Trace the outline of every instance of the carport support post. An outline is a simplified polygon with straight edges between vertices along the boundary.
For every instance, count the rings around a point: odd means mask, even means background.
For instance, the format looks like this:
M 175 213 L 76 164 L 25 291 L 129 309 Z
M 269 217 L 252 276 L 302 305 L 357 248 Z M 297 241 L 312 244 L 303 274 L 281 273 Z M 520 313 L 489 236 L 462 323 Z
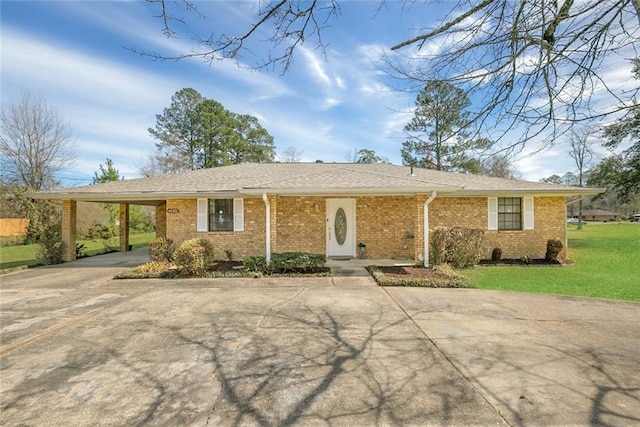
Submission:
M 74 200 L 63 200 L 62 205 L 62 248 L 63 252 L 62 256 L 62 260 L 66 262 L 76 260 L 76 236 L 77 202 Z
M 120 204 L 119 209 L 119 252 L 125 252 L 129 250 L 129 204 Z
M 156 218 L 156 238 L 167 238 L 167 214 L 166 210 L 167 208 L 167 204 L 165 200 L 155 208 Z

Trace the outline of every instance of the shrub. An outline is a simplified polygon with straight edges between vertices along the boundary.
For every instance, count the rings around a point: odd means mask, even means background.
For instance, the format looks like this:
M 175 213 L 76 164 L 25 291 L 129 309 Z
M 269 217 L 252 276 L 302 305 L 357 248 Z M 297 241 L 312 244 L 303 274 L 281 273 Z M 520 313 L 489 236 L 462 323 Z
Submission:
M 502 255 L 502 251 L 501 248 L 494 248 L 492 252 L 491 259 L 493 262 L 497 262 L 501 260 Z
M 432 259 L 432 263 L 435 265 L 440 265 L 444 263 L 445 259 L 446 249 L 448 245 L 448 240 L 450 236 L 448 230 L 450 229 L 446 227 L 436 227 L 433 231 L 431 235 Z
M 175 253 L 174 257 L 175 263 L 178 266 L 182 273 L 188 276 L 202 276 L 204 272 L 214 261 L 214 252 L 212 243 L 208 240 L 203 238 L 199 238 L 184 241 Z
M 225 254 L 227 258 L 228 261 L 233 261 L 233 254 L 232 250 L 227 249 L 226 251 L 225 249 Z
M 56 223 L 44 229 L 41 236 L 39 242 L 40 247 L 37 253 L 37 258 L 43 261 L 47 264 L 59 264 L 63 262 L 63 253 L 62 232 L 60 223 Z
M 243 259 L 243 263 L 246 269 L 253 272 L 262 272 L 266 270 L 266 258 L 262 256 L 248 256 Z
M 563 247 L 562 242 L 558 239 L 549 239 L 547 242 L 545 260 L 550 261 L 556 261 L 559 254 Z
M 103 247 L 105 252 L 108 253 L 116 251 L 118 244 L 116 236 L 116 229 L 108 225 L 99 224 L 95 224 L 91 227 L 90 227 L 87 233 L 87 238 L 88 238 L 101 243 Z
M 269 274 L 303 273 L 313 273 L 323 269 L 326 262 L 326 256 L 321 254 L 314 254 L 298 252 L 291 252 L 287 253 L 276 253 L 272 254 L 269 266 L 266 265 L 266 258 L 261 256 L 252 256 L 243 258 L 243 264 L 247 270 L 255 272 L 263 272 Z
M 474 229 L 462 227 L 436 227 L 432 234 L 433 264 L 439 265 L 445 262 L 450 264 L 456 268 L 467 268 L 476 265 L 482 257 L 483 253 L 483 247 L 484 231 L 479 229 Z
M 171 261 L 175 251 L 175 244 L 172 239 L 162 238 L 164 237 L 159 237 L 149 242 L 149 254 L 151 261 Z
M 321 254 L 314 254 L 298 252 L 287 252 L 289 253 L 272 254 L 271 261 L 267 269 L 267 272 L 274 273 L 305 273 L 317 271 L 318 269 L 323 268 L 326 261 L 326 256 Z

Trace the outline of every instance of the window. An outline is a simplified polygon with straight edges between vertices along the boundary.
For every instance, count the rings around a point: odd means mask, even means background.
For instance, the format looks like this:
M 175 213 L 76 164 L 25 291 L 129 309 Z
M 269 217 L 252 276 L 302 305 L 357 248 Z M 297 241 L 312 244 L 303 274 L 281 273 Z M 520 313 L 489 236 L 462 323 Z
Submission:
M 498 198 L 498 230 L 522 230 L 522 207 L 521 198 L 515 197 L 510 197 L 506 198 Z
M 209 231 L 233 231 L 234 227 L 233 199 L 209 199 Z
M 211 231 L 215 232 L 226 231 L 244 231 L 244 200 L 240 198 L 232 199 L 197 199 L 197 222 L 196 227 L 198 232 L 204 232 Z
M 534 230 L 534 197 L 487 197 L 488 204 L 487 208 L 488 220 L 487 230 Z

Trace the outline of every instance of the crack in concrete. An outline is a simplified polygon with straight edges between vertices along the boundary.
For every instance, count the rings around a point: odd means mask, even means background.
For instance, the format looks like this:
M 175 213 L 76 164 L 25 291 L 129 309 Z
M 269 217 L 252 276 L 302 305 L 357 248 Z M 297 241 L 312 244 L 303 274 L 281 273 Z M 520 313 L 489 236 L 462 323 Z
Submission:
M 428 334 L 421 328 L 413 318 L 393 295 L 384 287 L 380 286 L 379 288 L 383 291 L 392 302 L 404 315 L 419 333 L 425 337 L 433 346 L 435 350 L 439 353 L 460 376 L 487 404 L 494 412 L 506 425 L 510 425 L 499 409 L 491 403 L 476 385 L 472 383 L 469 379 L 456 365 Z
M 141 295 L 139 294 L 135 295 L 135 296 L 119 301 L 111 303 L 74 318 L 62 323 L 54 325 L 37 334 L 26 337 L 4 346 L 0 347 L 0 357 L 40 340 L 57 332 L 83 322 L 99 314 L 108 309 L 127 302 Z

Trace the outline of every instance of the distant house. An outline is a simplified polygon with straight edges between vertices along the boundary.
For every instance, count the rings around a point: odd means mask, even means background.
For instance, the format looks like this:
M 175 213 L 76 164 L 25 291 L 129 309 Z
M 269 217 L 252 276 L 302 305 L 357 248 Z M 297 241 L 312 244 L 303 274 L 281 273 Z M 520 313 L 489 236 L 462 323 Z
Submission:
M 625 215 L 621 214 L 612 212 L 604 210 L 583 210 L 582 215 L 582 220 L 585 221 L 601 221 L 599 222 L 616 221 L 620 220 Z M 574 215 L 576 219 L 579 215 Z
M 263 255 L 269 258 L 272 252 L 300 251 L 325 254 L 329 257 L 356 257 L 358 243 L 364 243 L 369 258 L 407 258 L 429 265 L 429 232 L 438 225 L 485 229 L 485 254 L 488 259 L 493 248 L 500 247 L 505 258 L 515 258 L 523 256 L 544 257 L 547 239 L 559 238 L 566 243 L 566 197 L 596 194 L 601 190 L 454 173 L 384 164 L 285 163 L 235 165 L 176 174 L 34 193 L 33 198 L 62 200 L 63 206 L 63 234 L 66 261 L 75 258 L 75 228 L 77 201 L 120 203 L 120 249 L 128 249 L 128 206 L 132 204 L 156 206 L 157 235 L 173 239 L 178 244 L 184 240 L 199 237 L 211 239 L 218 257 L 224 258 L 224 250 L 231 250 L 235 256 Z M 559 256 L 567 256 L 564 249 Z

